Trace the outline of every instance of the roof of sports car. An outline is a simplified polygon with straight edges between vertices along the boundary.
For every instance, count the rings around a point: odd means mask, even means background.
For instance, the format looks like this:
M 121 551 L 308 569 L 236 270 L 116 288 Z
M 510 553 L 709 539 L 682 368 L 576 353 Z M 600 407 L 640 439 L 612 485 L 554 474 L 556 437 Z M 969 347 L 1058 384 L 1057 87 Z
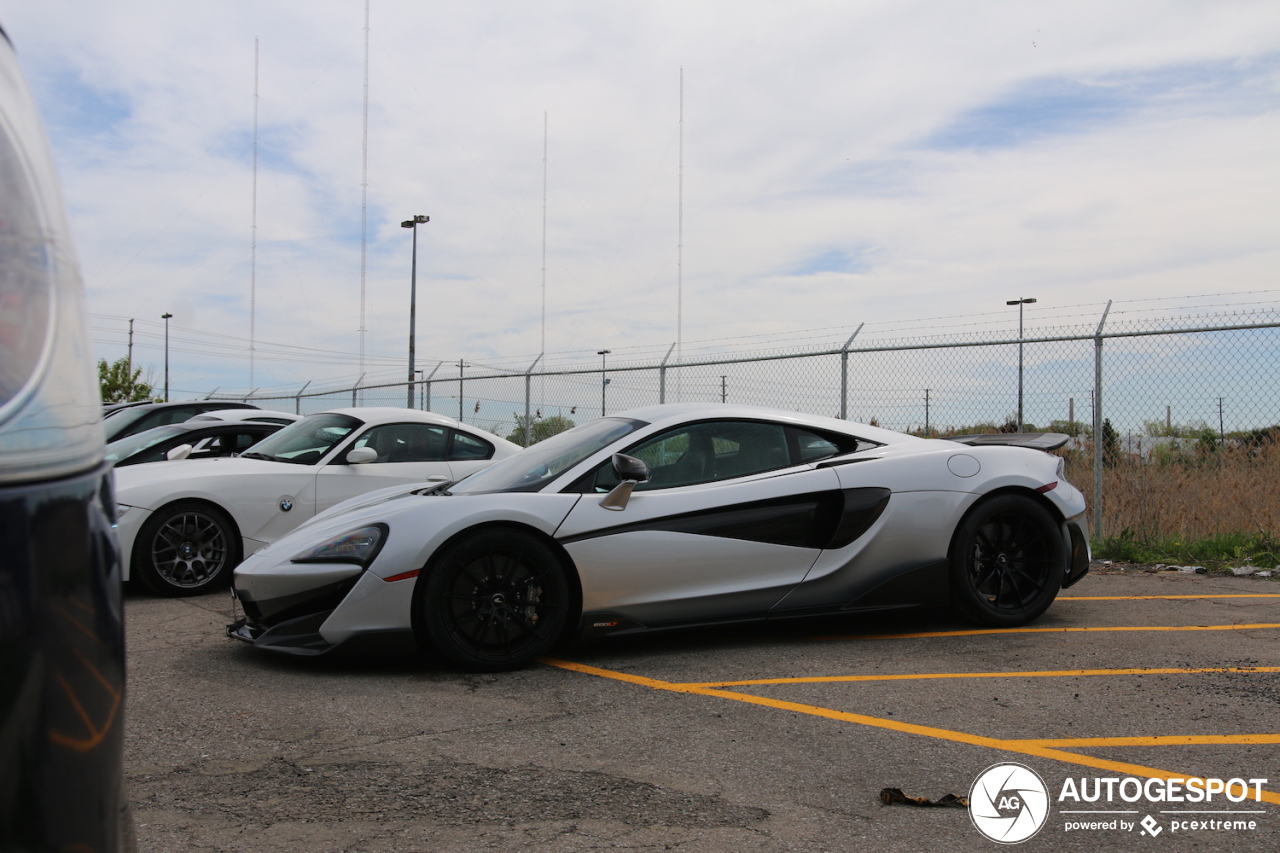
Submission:
M 770 419 L 807 427 L 850 434 L 882 444 L 899 444 L 924 440 L 914 436 L 859 423 L 789 410 L 731 404 L 675 403 L 653 405 L 613 413 L 609 416 L 631 418 L 657 425 L 668 421 L 676 423 L 701 419 Z

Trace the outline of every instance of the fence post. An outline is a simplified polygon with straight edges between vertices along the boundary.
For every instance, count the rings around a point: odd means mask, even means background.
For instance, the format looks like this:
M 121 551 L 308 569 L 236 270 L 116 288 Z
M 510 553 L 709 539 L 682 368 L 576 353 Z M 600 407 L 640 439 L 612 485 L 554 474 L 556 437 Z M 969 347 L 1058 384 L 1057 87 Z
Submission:
M 300 402 L 302 394 L 312 381 L 308 380 L 295 395 L 295 414 L 300 415 Z
M 424 381 L 424 406 L 423 411 L 430 411 L 431 405 L 431 381 L 435 374 L 444 363 L 441 359 L 431 373 Z
M 352 388 L 352 407 L 356 407 L 358 405 L 357 400 L 357 395 L 360 384 L 363 380 L 366 374 L 362 373 L 360 377 Z
M 667 363 L 677 344 L 673 343 L 664 357 L 659 367 L 660 380 L 659 397 L 659 404 L 665 403 L 666 373 L 667 367 Z
M 527 447 L 531 445 L 531 420 L 530 416 L 531 404 L 531 375 L 538 362 L 541 360 L 543 354 L 540 354 L 530 366 L 525 374 L 525 414 L 524 431 L 525 435 L 524 446 Z
M 1103 341 L 1102 332 L 1113 301 L 1109 300 L 1098 325 L 1094 340 L 1095 346 L 1094 421 L 1093 441 L 1094 449 L 1094 512 L 1093 535 L 1096 541 L 1103 539 L 1103 484 L 1104 450 L 1102 393 Z
M 849 348 L 865 324 L 862 322 L 846 342 L 841 351 L 841 390 L 840 419 L 847 420 L 847 381 Z

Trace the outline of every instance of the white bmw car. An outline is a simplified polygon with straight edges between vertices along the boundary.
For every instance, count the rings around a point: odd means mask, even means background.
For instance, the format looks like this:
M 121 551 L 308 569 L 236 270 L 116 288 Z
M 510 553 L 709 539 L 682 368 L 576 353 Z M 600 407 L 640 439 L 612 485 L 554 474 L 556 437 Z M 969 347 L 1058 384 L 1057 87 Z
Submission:
M 135 578 L 157 593 L 175 596 L 195 594 L 227 582 L 241 557 L 275 541 L 315 515 L 342 501 L 393 485 L 456 481 L 522 450 L 518 445 L 441 415 L 401 408 L 346 408 L 312 415 L 292 423 L 234 457 L 161 462 L 119 468 L 116 472 L 117 517 L 122 553 L 127 556 L 125 579 Z
M 234 590 L 246 617 L 227 628 L 230 635 L 264 649 L 304 655 L 323 653 L 359 636 L 401 632 L 454 666 L 478 671 L 511 669 L 532 662 L 559 640 L 683 626 L 950 603 L 988 625 L 1019 625 L 1035 618 L 1088 571 L 1089 549 L 1083 496 L 1063 478 L 1062 460 L 1046 452 L 1066 441 L 1066 435 L 1005 435 L 929 440 L 848 422 L 789 412 L 727 405 L 669 405 L 625 411 L 561 433 L 456 484 L 383 490 L 335 507 L 246 560 L 235 572 Z

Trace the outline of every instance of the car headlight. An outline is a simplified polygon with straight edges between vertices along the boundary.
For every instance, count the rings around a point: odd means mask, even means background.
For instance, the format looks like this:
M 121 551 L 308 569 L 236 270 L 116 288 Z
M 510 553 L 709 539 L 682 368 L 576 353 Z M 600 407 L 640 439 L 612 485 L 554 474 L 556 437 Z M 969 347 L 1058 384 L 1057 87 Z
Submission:
M 376 556 L 385 541 L 387 530 L 385 525 L 378 524 L 364 527 L 336 536 L 291 558 L 292 563 L 325 563 L 329 562 L 354 563 L 367 568 Z
M 127 514 L 133 507 L 129 505 L 121 504 L 117 504 L 115 517 L 117 522 Z

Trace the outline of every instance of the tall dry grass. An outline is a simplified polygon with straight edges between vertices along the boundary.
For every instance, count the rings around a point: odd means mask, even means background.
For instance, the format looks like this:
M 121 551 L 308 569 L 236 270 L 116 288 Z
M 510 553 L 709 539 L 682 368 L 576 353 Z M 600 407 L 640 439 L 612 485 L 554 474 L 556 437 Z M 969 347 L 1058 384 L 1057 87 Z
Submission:
M 1191 441 L 1178 448 L 1152 455 L 1149 459 L 1115 454 L 1103 474 L 1103 535 L 1108 538 L 1122 535 L 1126 530 L 1136 542 L 1151 543 L 1174 541 L 1188 542 L 1226 534 L 1280 534 L 1280 442 L 1269 441 L 1251 445 L 1237 441 L 1214 447 Z M 1093 452 L 1089 447 L 1067 453 L 1066 478 L 1086 495 L 1092 520 L 1094 501 Z

